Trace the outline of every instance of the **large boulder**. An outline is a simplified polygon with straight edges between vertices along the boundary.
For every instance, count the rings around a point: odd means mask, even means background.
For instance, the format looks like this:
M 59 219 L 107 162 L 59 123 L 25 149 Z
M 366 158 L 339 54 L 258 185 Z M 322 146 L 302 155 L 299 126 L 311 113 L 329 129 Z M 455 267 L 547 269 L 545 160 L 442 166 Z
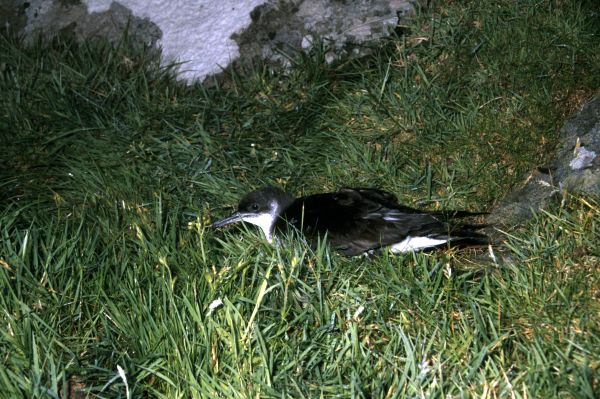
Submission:
M 182 0 L 175 3 L 162 0 L 41 0 L 21 1 L 10 0 L 0 7 L 0 22 L 16 35 L 24 36 L 27 41 L 52 38 L 57 35 L 69 35 L 79 42 L 98 36 L 113 41 L 121 40 L 125 31 L 133 43 L 141 47 L 158 47 L 167 61 L 181 63 L 178 76 L 189 81 L 203 80 L 222 71 L 234 61 L 247 62 L 259 57 L 285 65 L 288 61 L 286 55 L 295 49 L 308 49 L 318 40 L 324 40 L 328 49 L 326 56 L 329 61 L 350 55 L 361 55 L 382 38 L 390 34 L 397 25 L 400 17 L 414 8 L 409 0 L 357 0 L 351 1 L 329 0 Z
M 342 58 L 364 55 L 383 38 L 388 36 L 397 27 L 401 17 L 413 10 L 413 4 L 406 0 L 365 0 L 343 1 L 321 0 L 291 0 L 287 1 L 269 1 L 253 10 L 251 14 L 252 22 L 248 28 L 232 36 L 239 45 L 242 55 L 249 58 L 258 57 L 275 61 L 281 64 L 287 64 L 290 56 L 298 49 L 309 49 L 316 43 L 324 43 L 326 51 L 325 56 L 329 62 Z

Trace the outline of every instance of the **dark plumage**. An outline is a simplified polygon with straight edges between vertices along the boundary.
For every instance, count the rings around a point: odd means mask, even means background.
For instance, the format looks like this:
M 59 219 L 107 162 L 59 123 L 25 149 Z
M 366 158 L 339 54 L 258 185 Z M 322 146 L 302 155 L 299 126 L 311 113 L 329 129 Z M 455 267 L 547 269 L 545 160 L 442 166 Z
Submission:
M 245 221 L 259 226 L 264 232 L 267 239 L 272 242 L 274 230 L 284 230 L 290 225 L 299 230 L 313 243 L 327 233 L 328 242 L 339 252 L 344 255 L 353 256 L 388 247 L 394 252 L 405 252 L 445 246 L 481 245 L 488 242 L 487 236 L 476 231 L 483 226 L 456 223 L 456 219 L 479 214 L 459 211 L 449 212 L 428 212 L 400 205 L 393 194 L 378 189 L 344 188 L 337 192 L 317 194 L 295 198 L 276 187 L 264 187 L 248 194 L 241 199 L 236 213 L 229 217 L 213 223 L 212 227 L 219 227 L 239 221 Z

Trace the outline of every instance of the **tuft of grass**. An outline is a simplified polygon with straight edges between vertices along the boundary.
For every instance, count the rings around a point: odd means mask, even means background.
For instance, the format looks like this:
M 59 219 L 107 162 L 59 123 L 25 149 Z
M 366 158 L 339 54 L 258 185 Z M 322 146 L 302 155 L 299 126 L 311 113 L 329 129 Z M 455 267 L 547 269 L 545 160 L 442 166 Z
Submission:
M 209 220 L 226 213 L 249 187 L 276 183 L 296 195 L 347 186 L 376 186 L 392 191 L 406 203 L 432 209 L 442 207 L 484 210 L 518 181 L 524 172 L 548 159 L 565 116 L 597 90 L 600 77 L 599 21 L 595 2 L 441 2 L 407 20 L 403 35 L 393 37 L 365 59 L 334 65 L 324 63 L 325 46 L 292 57 L 293 68 L 283 71 L 260 65 L 234 72 L 210 88 L 176 82 L 173 69 L 146 54 L 131 50 L 126 41 L 116 48 L 97 42 L 77 45 L 58 39 L 49 45 L 27 48 L 6 39 L 0 39 L 0 262 L 0 397 L 74 397 L 77 390 L 101 397 L 527 397 L 597 397 L 600 336 L 599 275 L 600 204 L 593 198 L 570 198 L 565 205 L 540 213 L 525 226 L 505 233 L 506 241 L 492 250 L 495 255 L 446 252 L 345 259 L 330 251 L 326 240 L 313 249 L 293 233 L 271 247 L 252 226 L 215 232 L 206 227 Z

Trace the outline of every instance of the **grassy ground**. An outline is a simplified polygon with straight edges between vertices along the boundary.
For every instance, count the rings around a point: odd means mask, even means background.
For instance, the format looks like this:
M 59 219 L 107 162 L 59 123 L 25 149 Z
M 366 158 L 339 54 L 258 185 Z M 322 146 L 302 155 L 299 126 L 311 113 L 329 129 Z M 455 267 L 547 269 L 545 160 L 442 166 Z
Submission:
M 81 388 L 99 397 L 380 397 L 559 397 L 590 398 L 600 395 L 600 204 L 594 198 L 571 198 L 566 205 L 539 214 L 524 227 L 508 231 L 496 260 L 449 252 L 348 260 L 330 252 L 325 244 L 312 251 L 297 236 L 271 248 L 253 227 L 214 232 L 203 227 L 206 220 L 226 215 L 242 193 L 266 183 L 279 185 L 296 195 L 347 186 L 376 186 L 393 192 L 408 205 L 486 210 L 529 170 L 548 159 L 564 119 L 600 87 L 600 17 L 596 2 L 528 1 L 443 2 L 407 21 L 404 31 L 363 61 L 327 66 L 321 50 L 293 59 L 295 67 L 284 73 L 260 66 L 230 76 L 226 83 L 208 89 L 176 83 L 171 70 L 127 49 L 89 43 L 82 46 L 57 41 L 48 48 L 25 49 L 5 39 L 0 43 L 0 360 L 0 397 L 68 397 Z M 197 212 L 201 218 L 188 224 L 185 212 Z M 218 299 L 223 303 L 212 311 L 209 304 Z

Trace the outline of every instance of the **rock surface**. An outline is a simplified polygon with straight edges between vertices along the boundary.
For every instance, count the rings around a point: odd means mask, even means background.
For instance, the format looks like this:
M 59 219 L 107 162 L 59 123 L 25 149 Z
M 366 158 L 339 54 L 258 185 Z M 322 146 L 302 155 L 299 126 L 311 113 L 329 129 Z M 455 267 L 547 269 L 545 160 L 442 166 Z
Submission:
M 116 2 L 111 3 L 105 11 L 89 13 L 87 7 L 78 1 L 70 0 L 56 1 L 34 0 L 29 2 L 24 2 L 22 9 L 27 21 L 22 30 L 25 41 L 30 43 L 38 38 L 41 33 L 46 38 L 52 38 L 58 35 L 66 36 L 79 42 L 95 38 L 103 38 L 115 43 L 122 39 L 126 30 L 133 44 L 139 47 L 155 47 L 162 34 L 158 26 L 146 18 L 140 18 L 133 15 L 130 9 Z
M 516 189 L 500 202 L 487 219 L 488 224 L 500 227 L 509 227 L 520 224 L 532 216 L 533 212 L 543 209 L 560 200 L 566 193 L 596 197 L 600 197 L 600 161 L 598 155 L 600 151 L 600 95 L 597 95 L 583 106 L 581 110 L 569 118 L 561 130 L 559 141 L 552 160 L 547 168 L 540 168 L 531 172 L 522 185 Z M 578 165 L 573 160 L 578 158 L 581 148 L 585 148 L 586 152 L 596 154 L 593 158 L 589 157 L 588 161 Z
M 343 1 L 319 0 L 292 0 L 284 2 L 270 1 L 256 8 L 251 15 L 253 22 L 248 28 L 233 37 L 240 46 L 240 53 L 246 58 L 258 57 L 271 60 L 286 65 L 289 57 L 296 49 L 310 49 L 318 40 L 322 40 L 327 50 L 326 57 L 328 62 L 350 56 L 360 56 L 369 51 L 369 46 L 373 46 L 395 29 L 403 16 L 413 10 L 413 4 L 406 0 L 365 0 Z
M 0 6 L 0 20 L 16 35 L 23 35 L 27 41 L 36 40 L 41 32 L 44 39 L 59 35 L 69 35 L 79 42 L 94 37 L 103 37 L 115 42 L 121 39 L 126 28 L 132 41 L 140 46 L 159 46 L 165 60 L 181 62 L 178 76 L 189 81 L 202 80 L 219 73 L 236 59 L 245 62 L 260 57 L 285 65 L 289 62 L 285 54 L 294 49 L 309 49 L 318 38 L 324 40 L 329 51 L 326 56 L 329 61 L 350 55 L 361 55 L 395 28 L 401 16 L 413 9 L 411 0 L 198 0 L 181 0 L 175 3 L 162 0 L 40 0 L 22 1 L 9 0 Z

